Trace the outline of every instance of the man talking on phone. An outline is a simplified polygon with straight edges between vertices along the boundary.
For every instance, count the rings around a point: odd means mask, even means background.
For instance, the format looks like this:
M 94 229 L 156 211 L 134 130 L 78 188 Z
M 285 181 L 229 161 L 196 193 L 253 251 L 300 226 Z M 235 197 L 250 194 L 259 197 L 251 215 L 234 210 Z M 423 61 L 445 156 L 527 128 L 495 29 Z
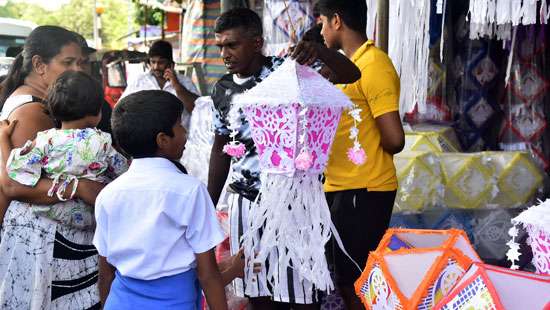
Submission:
M 188 130 L 190 115 L 194 107 L 194 103 L 198 96 L 198 91 L 190 79 L 175 72 L 174 68 L 173 53 L 171 44 L 168 41 L 158 40 L 151 45 L 148 55 L 149 59 L 149 71 L 142 74 L 129 82 L 127 87 L 121 97 L 121 99 L 130 94 L 143 90 L 163 90 L 171 93 L 179 98 L 185 107 L 182 117 L 183 126 Z

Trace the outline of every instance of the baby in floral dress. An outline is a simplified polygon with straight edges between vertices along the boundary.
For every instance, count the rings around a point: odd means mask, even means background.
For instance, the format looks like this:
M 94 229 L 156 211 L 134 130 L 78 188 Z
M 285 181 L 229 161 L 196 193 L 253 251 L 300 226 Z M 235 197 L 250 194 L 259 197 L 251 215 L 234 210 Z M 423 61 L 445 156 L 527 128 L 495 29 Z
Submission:
M 43 174 L 54 181 L 47 195 L 51 196 L 56 195 L 61 202 L 53 205 L 32 205 L 32 210 L 36 215 L 45 216 L 62 224 L 80 228 L 92 227 L 94 223 L 93 207 L 73 198 L 80 178 L 106 183 L 127 170 L 128 160 L 113 148 L 110 134 L 101 131 L 95 128 L 101 119 L 102 89 L 98 82 L 85 73 L 67 71 L 60 76 L 49 91 L 46 103 L 50 114 L 61 127 L 39 132 L 34 141 L 29 141 L 21 148 L 12 149 L 6 168 L 10 178 L 26 186 L 35 186 Z M 1 130 L 11 131 L 16 124 L 2 125 Z M 9 141 L 1 141 L 3 148 L 8 147 Z

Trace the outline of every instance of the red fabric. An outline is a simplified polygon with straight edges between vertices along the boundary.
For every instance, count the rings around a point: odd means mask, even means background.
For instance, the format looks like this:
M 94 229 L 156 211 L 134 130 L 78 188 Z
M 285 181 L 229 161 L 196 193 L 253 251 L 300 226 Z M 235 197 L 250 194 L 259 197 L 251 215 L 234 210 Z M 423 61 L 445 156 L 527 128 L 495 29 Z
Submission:
M 113 109 L 120 98 L 124 90 L 123 88 L 116 88 L 105 86 L 104 89 L 104 98 Z
M 171 13 L 167 12 L 165 18 L 166 16 L 166 26 L 165 31 L 168 32 L 179 32 L 180 30 L 180 14 L 176 13 Z

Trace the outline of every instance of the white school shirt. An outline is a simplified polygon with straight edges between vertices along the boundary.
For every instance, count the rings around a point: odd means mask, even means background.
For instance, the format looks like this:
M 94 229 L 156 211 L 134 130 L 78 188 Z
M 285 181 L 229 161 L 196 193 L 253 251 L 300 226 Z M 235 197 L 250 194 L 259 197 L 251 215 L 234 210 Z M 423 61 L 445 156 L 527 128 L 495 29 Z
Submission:
M 131 94 L 144 90 L 161 90 L 166 91 L 176 96 L 177 96 L 176 90 L 170 81 L 166 81 L 162 89 L 160 87 L 156 79 L 151 71 L 149 71 L 138 75 L 134 80 L 130 80 L 125 90 L 121 96 L 119 100 Z M 176 76 L 181 85 L 189 91 L 193 93 L 198 95 L 199 93 L 196 88 L 192 81 L 187 77 L 180 74 L 176 73 Z M 190 114 L 184 109 L 182 116 L 182 124 L 187 130 L 189 127 Z
M 223 241 L 225 237 L 219 225 L 213 204 L 204 185 L 194 177 L 181 173 L 170 160 L 162 158 L 133 159 L 128 171 L 106 186 L 97 197 L 95 208 L 95 216 L 97 224 L 93 242 L 100 254 L 124 276 L 144 280 L 151 280 L 184 272 L 196 267 L 195 254 L 207 252 Z

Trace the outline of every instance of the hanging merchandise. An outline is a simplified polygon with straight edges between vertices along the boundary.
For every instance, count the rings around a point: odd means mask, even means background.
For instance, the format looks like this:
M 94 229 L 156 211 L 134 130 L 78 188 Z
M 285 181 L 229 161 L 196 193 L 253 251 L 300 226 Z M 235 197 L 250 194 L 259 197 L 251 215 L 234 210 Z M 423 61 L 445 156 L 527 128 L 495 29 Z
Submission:
M 496 196 L 487 203 L 491 205 L 502 208 L 511 208 L 523 206 L 532 201 L 539 190 L 542 190 L 543 172 L 535 163 L 528 153 L 524 152 L 484 152 L 483 155 L 486 162 L 493 167 L 497 181 L 498 190 Z
M 500 46 L 496 41 L 480 40 L 472 40 L 468 38 L 466 17 L 462 15 L 455 21 L 455 54 L 451 69 L 452 81 L 456 98 L 455 128 L 465 151 L 474 152 L 494 148 L 491 137 L 493 128 L 500 110 L 497 99 L 496 87 L 500 81 L 499 77 L 503 74 L 499 68 L 500 64 Z
M 436 206 L 440 201 L 440 193 L 442 189 L 442 183 L 438 160 L 436 155 L 426 152 L 402 152 L 394 156 L 394 161 L 399 187 L 396 196 L 394 206 L 395 212 L 418 212 Z
M 256 261 L 267 268 L 267 284 L 272 294 L 280 294 L 286 284 L 279 282 L 278 271 L 292 268 L 299 273 L 306 290 L 315 288 L 324 291 L 331 291 L 334 287 L 325 257 L 325 245 L 333 235 L 340 240 L 334 228 L 319 176 L 324 171 L 342 110 L 352 108 L 353 104 L 343 93 L 311 68 L 299 65 L 293 60 L 286 60 L 280 67 L 255 87 L 243 94 L 234 96 L 230 113 L 231 128 L 239 128 L 239 109 L 243 111 L 250 126 L 255 146 L 258 151 L 261 173 L 261 186 L 258 197 L 250 211 L 247 231 L 242 238 L 246 261 L 245 276 L 246 294 L 255 296 L 258 284 L 252 269 Z
M 375 35 L 377 20 L 378 4 L 378 0 L 366 0 L 367 8 L 367 26 L 366 33 L 368 38 L 373 40 L 376 41 L 376 33 Z
M 436 1 L 431 1 L 430 20 L 429 32 L 430 36 L 429 50 L 428 86 L 425 111 L 421 113 L 416 105 L 412 111 L 405 114 L 405 121 L 411 124 L 426 122 L 444 124 L 452 123 L 453 112 L 451 108 L 454 104 L 454 97 L 448 92 L 452 91 L 452 87 L 448 87 L 450 79 L 447 78 L 448 64 L 447 59 L 452 58 L 453 50 L 445 47 L 444 43 L 448 41 L 452 33 L 449 20 L 445 18 L 447 13 L 443 14 L 447 1 L 440 0 Z
M 215 44 L 214 37 L 214 20 L 220 13 L 220 0 L 190 0 L 188 2 L 183 20 L 183 25 L 181 35 L 181 51 L 183 63 L 200 63 L 203 71 L 206 85 L 206 93 L 209 93 L 214 85 L 226 72 L 226 68 L 220 56 L 219 49 Z M 196 77 L 200 81 L 200 77 Z
M 447 126 L 424 124 L 420 124 L 412 126 L 409 129 L 405 129 L 405 142 L 404 151 L 419 151 L 442 152 L 460 152 L 462 151 L 457 137 L 453 128 Z
M 477 209 L 479 210 L 468 210 L 470 220 L 471 232 L 473 235 L 473 244 L 480 257 L 486 262 L 503 266 L 507 266 L 508 264 L 506 257 L 507 248 L 504 245 L 509 241 L 508 231 L 512 226 L 510 220 L 522 210 L 520 209 L 508 209 L 486 210 Z
M 400 212 L 392 214 L 390 226 L 395 228 L 428 229 L 436 230 L 456 228 L 460 229 L 466 232 L 476 251 L 483 261 L 502 266 L 508 265 L 506 257 L 507 248 L 503 246 L 509 241 L 508 231 L 512 226 L 511 219 L 522 211 L 520 208 L 516 209 L 452 209 L 439 207 L 437 208 L 425 210 L 420 213 L 410 213 Z M 516 240 L 522 240 L 524 233 Z
M 457 230 L 449 230 L 445 231 L 427 230 L 389 229 L 382 239 L 377 249 L 370 254 L 364 271 L 360 278 L 355 282 L 355 290 L 367 309 L 432 309 L 435 304 L 450 292 L 454 285 L 468 269 L 473 262 L 481 262 L 464 232 Z
M 550 300 L 550 277 L 525 272 L 515 271 L 509 269 L 478 263 L 474 263 L 468 271 L 456 285 L 450 293 L 437 304 L 434 310 L 460 310 L 483 309 L 501 310 L 522 309 L 546 309 Z
M 427 227 L 423 224 L 423 216 L 422 218 L 423 213 L 419 213 L 397 212 L 393 212 L 390 222 L 389 227 L 396 228 L 420 229 Z
M 399 110 L 401 114 L 408 113 L 412 111 L 417 107 L 419 113 L 426 113 L 426 102 L 428 87 L 429 53 L 429 46 L 430 38 L 429 34 L 430 16 L 430 1 L 394 0 L 390 6 L 389 19 L 389 55 L 400 77 L 401 87 Z
M 438 208 L 434 209 L 428 210 L 421 214 L 422 221 L 424 225 L 424 229 L 439 230 L 459 229 L 462 230 L 467 234 L 470 241 L 475 247 L 476 241 L 473 235 L 472 218 L 472 212 L 475 210 L 461 209 Z
M 342 310 L 346 309 L 344 301 L 339 293 L 337 289 L 335 291 L 328 295 L 326 295 L 322 297 L 321 306 L 321 310 Z
M 263 21 L 265 43 L 264 52 L 267 55 L 283 56 L 288 52 L 289 42 L 297 43 L 304 33 L 314 25 L 314 19 L 311 1 L 303 0 L 264 0 Z M 296 37 L 293 39 L 294 33 Z
M 498 191 L 495 178 L 494 168 L 487 163 L 482 154 L 478 153 L 441 153 L 439 156 L 443 178 L 444 189 L 443 204 L 449 208 L 460 208 L 475 209 L 485 207 L 490 200 L 495 196 Z
M 509 151 L 526 151 L 530 153 L 538 164 L 545 170 L 550 170 L 550 139 L 548 135 L 548 122 L 545 116 L 545 112 L 549 107 L 550 80 L 545 68 L 546 62 L 545 43 L 547 39 L 545 26 L 518 26 L 516 42 L 511 48 L 512 55 L 510 80 L 505 89 L 505 95 L 501 105 L 505 115 L 498 138 L 500 148 Z
M 523 227 L 528 232 L 529 236 L 528 242 L 531 247 L 533 254 L 532 262 L 536 269 L 537 273 L 542 274 L 550 275 L 550 199 L 526 210 L 512 220 L 514 226 L 510 229 L 509 233 L 512 239 L 508 244 L 510 248 L 507 255 L 512 264 L 512 269 L 517 269 L 518 267 L 515 263 L 519 258 L 519 245 L 516 241 L 519 233 L 519 228 Z
M 510 40 L 512 35 L 511 32 L 512 26 L 523 25 L 531 25 L 540 22 L 540 24 L 546 24 L 549 18 L 547 0 L 469 0 L 469 7 L 470 31 L 470 38 L 473 40 L 483 38 L 494 38 L 495 36 L 500 40 Z

